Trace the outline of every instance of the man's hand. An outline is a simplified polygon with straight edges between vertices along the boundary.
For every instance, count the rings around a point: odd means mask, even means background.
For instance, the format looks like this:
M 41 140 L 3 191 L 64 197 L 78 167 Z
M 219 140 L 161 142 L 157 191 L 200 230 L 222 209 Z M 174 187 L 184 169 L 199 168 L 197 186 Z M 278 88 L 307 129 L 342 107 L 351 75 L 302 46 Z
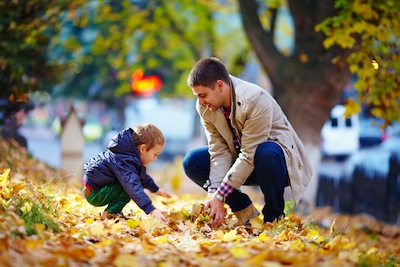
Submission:
M 224 203 L 215 197 L 216 196 L 211 195 L 208 201 L 205 202 L 204 207 L 204 211 L 206 211 L 210 208 L 209 216 L 213 219 L 212 225 L 210 226 L 214 227 L 217 227 L 221 225 L 221 223 L 223 223 L 225 219 L 225 212 Z

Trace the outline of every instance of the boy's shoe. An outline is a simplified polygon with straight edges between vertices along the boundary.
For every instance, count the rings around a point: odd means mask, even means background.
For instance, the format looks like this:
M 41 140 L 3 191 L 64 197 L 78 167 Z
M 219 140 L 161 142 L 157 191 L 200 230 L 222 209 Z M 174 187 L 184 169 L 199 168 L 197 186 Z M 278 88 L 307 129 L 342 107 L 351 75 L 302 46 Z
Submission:
M 245 225 L 253 218 L 259 215 L 260 213 L 255 207 L 253 204 L 250 204 L 249 206 L 242 210 L 234 212 L 233 213 L 236 217 L 239 220 L 234 224 L 235 228 L 237 226 Z
M 110 213 L 106 211 L 103 211 L 101 214 L 101 220 L 110 219 L 123 219 L 127 220 L 128 218 L 124 215 L 122 213 L 118 213 L 116 214 Z

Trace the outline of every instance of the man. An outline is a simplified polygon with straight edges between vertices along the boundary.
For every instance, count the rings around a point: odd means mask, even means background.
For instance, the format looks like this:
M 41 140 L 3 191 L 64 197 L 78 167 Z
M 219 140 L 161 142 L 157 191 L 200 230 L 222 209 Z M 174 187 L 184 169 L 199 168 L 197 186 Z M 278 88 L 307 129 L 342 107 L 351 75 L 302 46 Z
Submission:
M 311 166 L 303 145 L 278 104 L 268 92 L 258 86 L 229 75 L 227 70 L 223 63 L 216 58 L 203 58 L 195 64 L 188 77 L 188 83 L 197 99 L 196 107 L 205 130 L 208 146 L 191 151 L 184 157 L 183 164 L 186 175 L 197 184 L 208 189 L 209 197 L 204 206 L 205 210 L 211 209 L 209 214 L 213 221 L 212 226 L 217 227 L 225 220 L 224 200 L 228 204 L 238 220 L 237 225 L 244 225 L 251 219 L 259 214 L 249 197 L 240 190 L 241 185 L 259 185 L 264 196 L 265 205 L 262 211 L 264 218 L 264 222 L 271 222 L 284 216 L 284 188 L 290 185 L 296 203 L 298 203 L 312 176 Z

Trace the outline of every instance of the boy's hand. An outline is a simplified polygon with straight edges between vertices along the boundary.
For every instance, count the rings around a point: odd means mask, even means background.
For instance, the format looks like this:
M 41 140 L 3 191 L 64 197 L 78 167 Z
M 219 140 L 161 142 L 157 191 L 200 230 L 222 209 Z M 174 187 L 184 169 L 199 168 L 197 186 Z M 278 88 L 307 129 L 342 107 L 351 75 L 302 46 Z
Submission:
M 160 188 L 157 192 L 155 192 L 156 195 L 161 196 L 168 198 L 171 198 L 171 194 L 164 190 L 165 189 Z
M 155 218 L 161 221 L 166 222 L 167 222 L 167 218 L 164 215 L 165 211 L 162 211 L 158 209 L 154 209 L 154 210 L 150 212 L 150 215 Z

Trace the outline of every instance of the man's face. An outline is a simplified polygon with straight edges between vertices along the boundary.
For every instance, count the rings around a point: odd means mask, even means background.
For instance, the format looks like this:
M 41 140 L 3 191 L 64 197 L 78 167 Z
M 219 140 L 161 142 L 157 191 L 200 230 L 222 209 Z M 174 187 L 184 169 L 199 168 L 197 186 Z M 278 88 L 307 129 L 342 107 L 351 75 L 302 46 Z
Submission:
M 208 108 L 209 110 L 214 111 L 218 109 L 222 106 L 224 102 L 224 98 L 222 92 L 222 88 L 219 84 L 218 82 L 217 82 L 214 89 L 208 88 L 210 87 L 200 86 L 195 86 L 191 88 L 193 92 L 194 95 L 198 98 L 199 104 Z

